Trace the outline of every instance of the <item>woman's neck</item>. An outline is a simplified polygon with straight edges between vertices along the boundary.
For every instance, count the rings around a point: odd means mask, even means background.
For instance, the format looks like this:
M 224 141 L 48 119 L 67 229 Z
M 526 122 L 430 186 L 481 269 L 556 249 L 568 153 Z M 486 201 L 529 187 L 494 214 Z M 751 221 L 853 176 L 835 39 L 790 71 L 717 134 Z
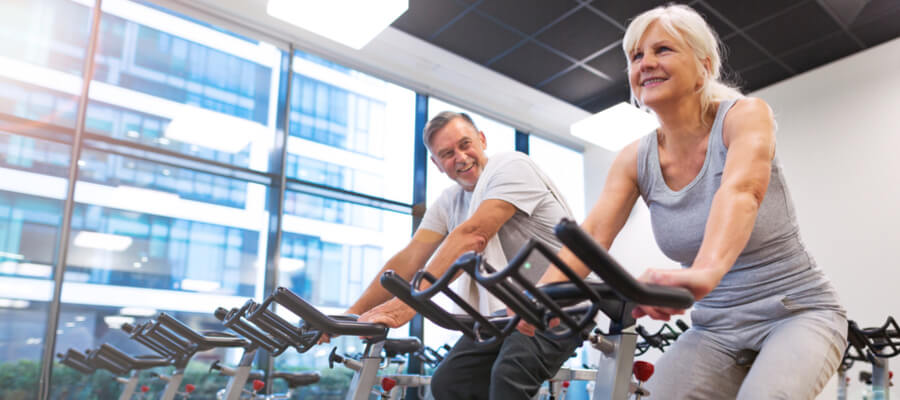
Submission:
M 668 106 L 653 108 L 660 122 L 658 133 L 659 144 L 665 148 L 677 151 L 683 149 L 693 148 L 698 141 L 703 141 L 708 134 L 714 115 L 702 114 L 699 98 L 695 98 L 690 101 L 684 101 L 676 102 Z

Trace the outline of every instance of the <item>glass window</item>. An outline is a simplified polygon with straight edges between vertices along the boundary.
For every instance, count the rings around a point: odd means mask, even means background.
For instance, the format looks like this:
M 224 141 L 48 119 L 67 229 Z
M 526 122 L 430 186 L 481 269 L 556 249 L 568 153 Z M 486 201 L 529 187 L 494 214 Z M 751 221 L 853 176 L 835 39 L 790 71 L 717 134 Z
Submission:
M 298 51 L 293 59 L 294 71 L 291 90 L 290 135 L 288 142 L 288 167 L 285 173 L 290 178 L 406 203 L 412 202 L 412 187 L 415 92 L 352 70 L 347 69 Z
M 0 387 L 0 398 L 36 398 L 49 304 L 53 290 L 53 270 L 57 262 L 59 237 L 66 194 L 70 146 L 60 143 L 16 135 L 0 131 L 0 202 L 0 320 L 4 321 L 0 326 L 0 376 L 21 376 L 23 379 L 7 380 Z
M 82 70 L 90 32 L 91 8 L 76 2 L 61 0 L 11 0 L 0 3 L 0 114 L 10 117 L 39 121 L 70 128 L 75 127 L 78 97 L 82 87 Z
M 529 135 L 529 155 L 551 179 L 562 193 L 578 222 L 582 222 L 586 214 L 584 187 L 584 158 L 581 152 L 554 143 L 533 135 Z
M 428 116 L 429 120 L 442 111 L 464 112 L 470 116 L 478 129 L 485 134 L 487 144 L 486 155 L 490 155 L 499 152 L 515 151 L 515 128 L 504 124 L 462 108 L 434 98 L 428 98 Z M 455 183 L 437 169 L 433 162 L 429 158 L 427 169 L 426 202 L 429 206 L 439 197 L 443 190 Z M 417 132 L 419 136 L 423 132 Z
M 284 52 L 267 43 L 249 40 L 147 4 L 123 0 L 104 4 L 94 80 L 91 87 L 86 122 L 88 132 L 264 172 L 269 168 L 268 156 L 275 134 L 278 88 Z
M 0 2 L 0 127 L 0 197 L 0 322 L 0 378 L 0 399 L 29 399 L 38 397 L 40 371 L 49 306 L 53 291 L 53 269 L 57 262 L 60 229 L 68 185 L 67 177 L 79 95 L 82 87 L 82 70 L 91 27 L 91 7 L 69 0 L 10 0 Z

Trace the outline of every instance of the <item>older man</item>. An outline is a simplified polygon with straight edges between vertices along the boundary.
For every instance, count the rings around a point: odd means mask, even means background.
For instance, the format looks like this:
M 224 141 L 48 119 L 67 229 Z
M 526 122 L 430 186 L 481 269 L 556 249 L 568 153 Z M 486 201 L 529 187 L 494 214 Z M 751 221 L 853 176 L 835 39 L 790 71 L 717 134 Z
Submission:
M 422 268 L 436 276 L 444 274 L 458 257 L 469 251 L 483 252 L 490 264 L 501 267 L 532 237 L 555 249 L 562 246 L 553 234 L 553 228 L 563 217 L 572 216 L 563 198 L 550 180 L 526 155 L 514 152 L 495 154 L 488 158 L 484 151 L 487 146 L 486 137 L 466 114 L 444 111 L 426 124 L 424 140 L 438 169 L 457 183 L 444 191 L 437 201 L 428 208 L 420 225 L 408 245 L 389 260 L 381 271 L 392 270 L 407 280 Z M 551 377 L 578 346 L 580 340 L 552 341 L 540 335 L 529 337 L 516 332 L 497 345 L 488 348 L 478 347 L 469 339 L 462 337 L 442 362 L 432 378 L 432 391 L 436 399 L 531 399 L 543 382 Z M 416 312 L 384 289 L 375 280 L 371 283 L 358 301 L 346 311 L 352 314 L 361 314 L 360 321 L 383 323 L 391 327 L 398 327 L 408 322 Z M 503 305 L 485 291 L 476 287 L 462 274 L 459 284 L 463 296 L 483 314 L 502 310 Z M 550 263 L 542 256 L 535 254 L 530 261 L 532 267 L 525 272 L 534 283 L 539 279 Z

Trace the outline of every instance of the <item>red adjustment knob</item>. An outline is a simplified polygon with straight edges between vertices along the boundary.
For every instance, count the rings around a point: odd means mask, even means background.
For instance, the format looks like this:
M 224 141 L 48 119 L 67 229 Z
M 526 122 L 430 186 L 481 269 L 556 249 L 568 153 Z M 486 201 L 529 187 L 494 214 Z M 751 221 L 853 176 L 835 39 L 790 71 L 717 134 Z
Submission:
M 187 393 L 191 393 L 196 389 L 195 385 L 191 384 L 186 384 L 185 387 L 185 392 Z
M 390 391 L 395 387 L 397 382 L 393 379 L 385 377 L 386 378 L 383 378 L 381 382 L 381 386 L 384 391 Z
M 145 385 L 142 385 L 140 389 L 141 391 L 141 392 L 145 393 L 149 391 L 150 390 L 149 386 Z
M 252 382 L 252 386 L 254 391 L 258 391 L 262 389 L 265 385 L 265 382 L 262 381 L 258 379 L 257 379 Z
M 570 386 L 570 382 L 568 381 L 563 381 L 562 383 L 562 387 L 564 388 L 568 388 Z
M 633 372 L 637 379 L 642 382 L 647 381 L 652 375 L 654 371 L 654 367 L 651 363 L 643 361 L 636 361 L 633 365 Z

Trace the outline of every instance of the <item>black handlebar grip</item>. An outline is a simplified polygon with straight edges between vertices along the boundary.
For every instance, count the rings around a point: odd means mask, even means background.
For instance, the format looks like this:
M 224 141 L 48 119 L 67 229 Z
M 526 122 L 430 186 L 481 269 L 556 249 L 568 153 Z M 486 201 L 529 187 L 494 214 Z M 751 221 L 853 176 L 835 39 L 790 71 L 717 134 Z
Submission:
M 584 263 L 625 300 L 644 305 L 685 309 L 691 307 L 694 301 L 693 295 L 687 290 L 683 288 L 645 284 L 640 283 L 620 265 L 585 232 L 573 221 L 564 218 L 555 228 L 556 236 Z

